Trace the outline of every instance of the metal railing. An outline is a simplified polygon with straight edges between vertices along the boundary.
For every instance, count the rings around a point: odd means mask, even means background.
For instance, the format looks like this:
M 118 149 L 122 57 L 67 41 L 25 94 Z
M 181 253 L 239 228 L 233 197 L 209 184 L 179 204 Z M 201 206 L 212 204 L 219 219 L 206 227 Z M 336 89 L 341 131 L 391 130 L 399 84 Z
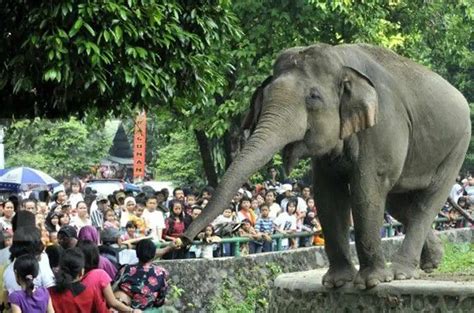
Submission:
M 283 250 L 282 239 L 301 238 L 306 238 L 310 239 L 312 236 L 322 233 L 319 231 L 317 232 L 298 232 L 286 234 L 280 233 L 271 235 L 272 242 L 275 242 L 273 252 L 279 251 Z M 248 237 L 223 237 L 220 242 L 215 244 L 220 245 L 221 249 L 223 244 L 230 244 L 232 253 L 231 256 L 240 256 L 240 251 L 241 245 L 256 240 Z M 403 228 L 403 224 L 397 221 L 393 221 L 395 222 L 383 224 L 384 234 L 383 238 L 395 237 L 397 228 Z M 441 218 L 436 218 L 433 223 L 433 229 L 444 223 L 448 223 L 462 221 L 462 227 L 468 227 L 469 223 L 464 217 L 459 217 L 455 219 Z M 157 247 L 160 248 L 170 244 L 166 242 L 157 242 Z M 201 241 L 192 241 L 192 244 L 197 246 L 205 244 Z M 352 236 L 354 231 L 353 226 L 350 229 L 350 236 Z

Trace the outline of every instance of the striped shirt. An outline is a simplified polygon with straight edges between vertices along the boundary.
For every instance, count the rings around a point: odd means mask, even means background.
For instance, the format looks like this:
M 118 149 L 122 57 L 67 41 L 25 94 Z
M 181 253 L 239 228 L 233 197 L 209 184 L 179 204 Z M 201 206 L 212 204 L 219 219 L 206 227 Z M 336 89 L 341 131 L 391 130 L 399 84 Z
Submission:
M 99 210 L 101 209 L 96 209 L 91 213 L 91 217 L 92 225 L 95 227 L 102 228 L 104 222 L 104 218 L 103 213 Z
M 259 218 L 256 223 L 255 226 L 255 230 L 262 233 L 271 234 L 273 233 L 274 227 L 273 222 L 271 218 L 267 217 L 268 218 Z

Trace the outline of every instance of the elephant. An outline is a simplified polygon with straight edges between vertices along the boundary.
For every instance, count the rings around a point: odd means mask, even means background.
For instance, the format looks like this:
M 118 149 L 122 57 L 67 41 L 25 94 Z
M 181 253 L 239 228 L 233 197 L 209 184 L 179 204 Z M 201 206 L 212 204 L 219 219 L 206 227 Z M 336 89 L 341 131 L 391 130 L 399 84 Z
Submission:
M 273 65 L 273 73 L 255 91 L 243 126 L 250 134 L 244 146 L 223 176 L 215 194 L 202 214 L 190 226 L 181 239 L 186 245 L 227 206 L 235 192 L 254 172 L 268 163 L 274 154 L 283 151 L 283 160 L 288 171 L 301 158 L 311 157 L 316 201 L 325 239 L 325 249 L 329 262 L 328 270 L 321 280 L 326 288 L 336 288 L 352 281 L 354 288 L 367 289 L 387 281 L 413 278 L 418 275 L 417 267 L 429 272 L 439 265 L 442 255 L 442 248 L 432 229 L 433 220 L 444 203 L 462 165 L 471 137 L 470 111 L 466 100 L 460 92 L 440 76 L 425 67 L 395 53 L 388 49 L 367 44 L 352 44 L 332 45 L 319 43 L 310 46 L 289 48 L 280 53 Z M 405 226 L 405 237 L 390 266 L 386 264 L 381 247 L 380 231 L 385 209 Z M 355 243 L 360 269 L 354 266 L 350 256 L 349 234 L 351 213 L 354 225 Z

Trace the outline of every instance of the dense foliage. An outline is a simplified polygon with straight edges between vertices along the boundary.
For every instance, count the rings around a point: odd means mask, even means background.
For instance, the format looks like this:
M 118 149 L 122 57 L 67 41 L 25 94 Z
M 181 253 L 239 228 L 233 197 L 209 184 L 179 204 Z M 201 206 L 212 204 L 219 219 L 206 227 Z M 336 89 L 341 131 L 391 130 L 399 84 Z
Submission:
M 151 126 L 153 135 L 148 137 L 149 164 L 165 176 L 176 176 L 182 169 L 169 164 L 185 164 L 188 159 L 167 160 L 168 155 L 187 157 L 192 141 L 197 140 L 200 151 L 207 151 L 207 155 L 201 155 L 205 161 L 196 176 L 201 177 L 204 170 L 209 181 L 213 175 L 221 175 L 239 148 L 235 144 L 241 119 L 254 89 L 271 71 L 272 61 L 281 50 L 292 46 L 323 42 L 332 44 L 367 42 L 388 47 L 433 69 L 462 91 L 470 103 L 474 101 L 473 52 L 473 36 L 474 4 L 469 0 L 450 1 L 434 0 L 349 1 L 281 0 L 272 1 L 230 0 L 209 1 L 155 0 L 74 1 L 64 0 L 54 2 L 14 1 L 0 0 L 0 19 L 2 44 L 0 48 L 0 98 L 3 116 L 62 116 L 78 114 L 90 120 L 109 114 L 132 117 L 136 108 L 146 108 L 151 121 L 163 122 L 161 115 L 166 116 L 166 126 Z M 177 148 L 158 157 L 158 152 L 173 142 L 170 138 L 184 138 L 190 142 Z M 300 164 L 293 176 L 302 177 L 309 167 L 308 162 Z M 464 168 L 474 168 L 474 148 L 472 148 Z M 279 165 L 279 156 L 272 163 Z
M 223 61 L 218 52 L 208 53 L 210 48 L 239 36 L 238 29 L 228 1 L 215 1 L 207 5 L 205 1 L 153 0 L 80 1 L 64 0 L 52 2 L 23 0 L 17 1 L 0 0 L 0 16 L 2 44 L 0 48 L 0 98 L 3 116 L 15 115 L 60 117 L 70 114 L 81 114 L 88 110 L 101 115 L 111 112 L 124 115 L 137 106 L 152 109 L 159 105 L 171 105 L 173 110 L 190 109 L 189 105 L 205 105 L 209 94 L 213 94 L 224 80 L 222 71 Z
M 155 169 L 154 176 L 160 180 L 165 180 L 176 181 L 181 183 L 203 185 L 205 180 L 199 173 L 203 173 L 202 167 L 202 163 L 200 160 L 198 148 L 193 136 L 185 131 L 176 128 L 175 132 L 170 133 L 168 140 L 158 151 L 155 162 L 149 165 Z
M 27 166 L 41 170 L 57 178 L 73 174 L 89 173 L 91 166 L 99 164 L 100 160 L 106 156 L 111 145 L 111 138 L 107 138 L 101 126 L 97 125 L 91 126 L 72 118 L 62 121 L 54 121 L 37 118 L 32 120 L 20 120 L 13 123 L 7 130 L 5 138 L 6 166 Z

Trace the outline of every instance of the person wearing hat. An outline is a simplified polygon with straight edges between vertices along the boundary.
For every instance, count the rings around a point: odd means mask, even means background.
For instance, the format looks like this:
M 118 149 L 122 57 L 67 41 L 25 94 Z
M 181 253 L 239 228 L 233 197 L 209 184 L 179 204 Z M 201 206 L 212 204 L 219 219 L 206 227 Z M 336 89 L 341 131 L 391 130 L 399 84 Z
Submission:
M 57 234 L 58 242 L 61 247 L 65 249 L 72 248 L 76 246 L 78 240 L 77 239 L 77 231 L 75 227 L 70 225 L 66 225 L 61 227 Z
M 103 194 L 99 194 L 96 198 L 96 204 L 97 208 L 93 211 L 91 207 L 91 217 L 92 225 L 95 227 L 101 228 L 102 229 L 104 221 L 104 214 L 106 210 L 109 206 L 109 202 L 108 198 L 104 195 Z
M 280 193 L 285 196 L 284 197 L 280 203 L 281 208 L 286 208 L 288 203 L 289 199 L 295 198 L 297 201 L 297 212 L 306 212 L 307 210 L 307 205 L 305 201 L 301 197 L 297 196 L 292 192 L 293 188 L 291 184 L 283 184 L 280 189 Z
M 120 268 L 119 255 L 120 249 L 119 245 L 120 237 L 120 231 L 114 228 L 107 228 L 100 232 L 100 237 L 102 244 L 99 248 L 100 255 L 108 259 L 117 269 Z

